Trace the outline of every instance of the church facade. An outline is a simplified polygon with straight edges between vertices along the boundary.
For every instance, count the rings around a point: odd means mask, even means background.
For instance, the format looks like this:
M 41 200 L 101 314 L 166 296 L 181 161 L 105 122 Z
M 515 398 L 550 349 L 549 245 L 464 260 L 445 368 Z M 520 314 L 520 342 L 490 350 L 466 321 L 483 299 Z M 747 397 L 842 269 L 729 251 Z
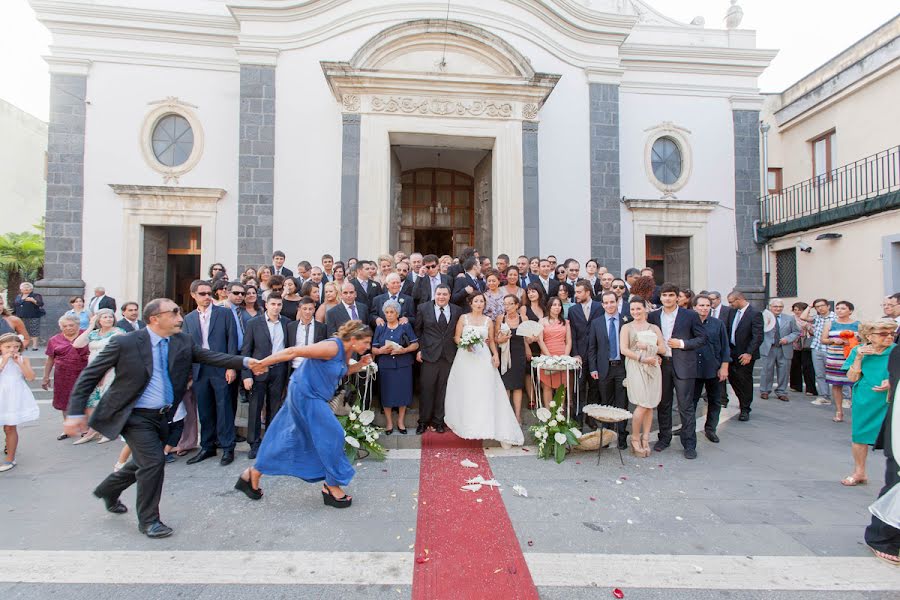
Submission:
M 761 287 L 761 257 L 752 232 L 759 215 L 759 96 L 757 79 L 776 53 L 756 47 L 754 31 L 678 23 L 639 0 L 396 0 L 206 0 L 187 3 L 170 0 L 30 0 L 39 18 L 52 33 L 47 206 L 47 261 L 40 291 L 59 310 L 69 295 L 100 284 L 115 298 L 143 301 L 181 286 L 219 260 L 230 270 L 270 263 L 272 249 L 284 250 L 290 264 L 328 252 L 344 259 L 412 249 L 452 254 L 471 244 L 490 257 L 499 253 L 594 258 L 617 274 L 629 266 L 653 265 L 665 278 L 696 288 Z

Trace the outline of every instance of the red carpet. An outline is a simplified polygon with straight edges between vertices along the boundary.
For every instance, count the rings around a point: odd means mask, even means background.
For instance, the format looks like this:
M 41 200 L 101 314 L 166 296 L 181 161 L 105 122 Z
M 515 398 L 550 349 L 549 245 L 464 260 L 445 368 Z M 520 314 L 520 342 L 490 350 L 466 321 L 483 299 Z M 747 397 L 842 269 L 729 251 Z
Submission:
M 460 490 L 467 480 L 480 474 L 485 480 L 493 477 L 480 441 L 464 440 L 449 432 L 442 434 L 428 432 L 423 436 L 421 461 L 413 588 L 413 600 L 432 600 L 493 598 L 507 600 L 527 600 L 539 598 L 498 489 L 483 486 L 477 493 Z M 479 468 L 465 468 L 458 463 L 465 459 L 477 463 Z M 512 485 L 502 481 L 506 490 Z

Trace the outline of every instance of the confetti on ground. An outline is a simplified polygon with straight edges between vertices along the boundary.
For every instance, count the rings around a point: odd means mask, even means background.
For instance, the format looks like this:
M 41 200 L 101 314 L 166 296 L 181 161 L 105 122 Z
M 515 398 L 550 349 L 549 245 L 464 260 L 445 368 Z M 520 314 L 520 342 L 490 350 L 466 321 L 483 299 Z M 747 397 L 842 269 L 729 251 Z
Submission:
M 526 497 L 528 497 L 528 494 L 527 490 L 524 486 L 518 485 L 514 485 L 513 488 L 514 492 L 519 496 Z
M 626 523 L 630 525 L 633 524 L 633 520 L 632 519 L 628 519 L 627 518 Z
M 693 569 L 694 568 L 696 573 L 698 573 L 698 574 L 703 572 L 703 568 L 697 565 L 693 565 Z
M 618 485 L 621 485 L 623 482 L 621 480 L 617 480 L 614 482 Z
M 465 460 L 460 461 L 460 465 L 467 468 L 477 468 L 478 464 L 468 459 L 463 459 Z
M 528 540 L 527 545 L 530 547 L 532 547 L 534 544 L 535 543 L 531 540 Z
M 640 497 L 636 496 L 632 497 L 637 501 L 640 501 Z
M 596 501 L 596 498 L 594 497 L 589 497 L 589 500 L 592 501 Z
M 620 599 L 624 598 L 624 594 L 619 588 L 615 588 L 613 591 L 613 596 L 618 599 Z
M 467 484 L 469 485 L 464 485 L 460 488 L 464 491 L 468 491 L 475 492 L 479 491 L 482 487 L 482 485 L 480 484 Z
M 478 503 L 480 503 L 484 500 L 480 498 L 476 499 L 477 504 Z
M 683 521 L 683 518 L 680 516 L 676 516 L 675 519 L 679 521 Z

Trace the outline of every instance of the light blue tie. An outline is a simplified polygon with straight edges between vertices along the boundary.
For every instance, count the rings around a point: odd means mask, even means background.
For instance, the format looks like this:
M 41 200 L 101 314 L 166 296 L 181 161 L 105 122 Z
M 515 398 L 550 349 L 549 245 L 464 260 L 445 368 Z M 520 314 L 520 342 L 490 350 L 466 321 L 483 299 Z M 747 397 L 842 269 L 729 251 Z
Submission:
M 174 393 L 168 369 L 168 349 L 169 339 L 162 339 L 159 343 L 160 367 L 160 372 L 162 376 L 163 385 L 164 401 L 166 406 L 171 406 L 174 402 Z
M 617 336 L 616 320 L 615 317 L 608 317 L 609 359 L 610 360 L 616 360 L 619 354 Z

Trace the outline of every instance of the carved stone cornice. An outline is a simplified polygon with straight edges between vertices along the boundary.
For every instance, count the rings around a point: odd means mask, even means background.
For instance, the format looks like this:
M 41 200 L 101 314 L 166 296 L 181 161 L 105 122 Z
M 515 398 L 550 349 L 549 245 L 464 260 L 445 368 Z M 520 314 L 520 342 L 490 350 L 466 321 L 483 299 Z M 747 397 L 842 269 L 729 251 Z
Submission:
M 499 102 L 491 100 L 474 100 L 469 102 L 461 100 L 433 97 L 410 97 L 372 96 L 370 103 L 371 111 L 378 113 L 391 113 L 445 116 L 507 118 L 514 117 L 513 105 L 509 102 Z

